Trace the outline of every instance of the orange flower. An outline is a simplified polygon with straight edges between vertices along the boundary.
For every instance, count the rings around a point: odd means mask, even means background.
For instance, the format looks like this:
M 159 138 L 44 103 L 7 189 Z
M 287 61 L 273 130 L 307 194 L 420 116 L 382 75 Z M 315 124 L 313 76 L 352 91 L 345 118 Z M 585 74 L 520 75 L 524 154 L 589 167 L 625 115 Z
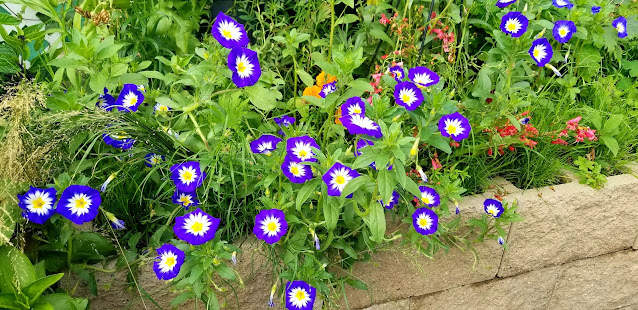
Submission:
M 331 83 L 337 80 L 335 76 L 330 76 L 332 75 L 325 73 L 323 70 L 316 78 L 316 85 L 320 87 L 321 88 L 324 84 L 329 83 Z
M 303 96 L 313 96 L 319 98 L 321 98 L 320 93 L 322 89 L 322 87 L 315 85 L 314 86 L 308 87 L 305 88 L 303 92 Z
M 342 122 L 340 120 L 341 116 L 342 118 L 342 113 L 341 106 L 340 106 L 336 109 L 335 114 L 335 123 L 338 124 L 342 124 Z

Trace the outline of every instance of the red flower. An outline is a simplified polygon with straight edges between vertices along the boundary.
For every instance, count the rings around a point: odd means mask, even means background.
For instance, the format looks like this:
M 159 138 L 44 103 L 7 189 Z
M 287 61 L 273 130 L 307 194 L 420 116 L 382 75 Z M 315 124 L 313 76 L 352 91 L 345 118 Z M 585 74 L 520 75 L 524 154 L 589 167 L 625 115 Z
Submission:
M 489 148 L 487 152 L 489 156 L 492 156 L 493 154 L 493 152 L 491 148 Z
M 552 144 L 561 145 L 568 145 L 568 144 L 565 140 L 561 139 L 557 139 L 553 141 L 551 141 Z
M 437 170 L 441 168 L 442 168 L 442 166 L 439 161 L 437 157 L 436 160 L 433 158 L 431 159 L 432 165 L 433 170 Z
M 579 123 L 579 121 L 583 118 L 580 116 L 577 117 L 571 120 L 567 121 L 567 127 L 565 128 L 572 130 L 576 130 Z
M 381 14 L 381 19 L 378 21 L 383 25 L 387 25 L 390 21 L 390 20 L 386 18 L 385 14 Z
M 510 145 L 508 148 L 510 151 L 515 151 L 515 148 L 514 147 Z

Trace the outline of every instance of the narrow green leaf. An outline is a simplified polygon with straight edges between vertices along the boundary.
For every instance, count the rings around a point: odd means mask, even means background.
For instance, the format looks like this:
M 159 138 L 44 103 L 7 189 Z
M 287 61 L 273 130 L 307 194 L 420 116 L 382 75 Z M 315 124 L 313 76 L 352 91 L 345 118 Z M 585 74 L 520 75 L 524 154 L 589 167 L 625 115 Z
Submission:
M 4 13 L 0 13 L 0 25 L 19 25 L 21 21 L 21 20 L 9 14 Z
M 48 276 L 39 279 L 25 287 L 22 291 L 23 294 L 27 296 L 32 304 L 36 301 L 45 290 L 54 284 L 62 278 L 64 274 L 63 273 L 59 273 Z
M 320 181 L 319 179 L 315 179 L 311 181 L 306 183 L 299 191 L 296 198 L 296 207 L 297 211 L 301 212 L 301 207 L 308 199 L 313 193 L 318 185 L 319 185 Z

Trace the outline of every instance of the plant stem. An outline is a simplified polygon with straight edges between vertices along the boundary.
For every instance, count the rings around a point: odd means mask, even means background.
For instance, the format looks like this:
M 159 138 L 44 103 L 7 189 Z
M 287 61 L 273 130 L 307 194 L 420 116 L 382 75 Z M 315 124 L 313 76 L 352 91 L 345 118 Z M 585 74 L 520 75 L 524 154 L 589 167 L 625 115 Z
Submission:
M 335 16 L 334 5 L 334 0 L 331 0 L 331 26 L 330 35 L 329 54 L 329 59 L 331 59 L 331 56 L 333 44 L 334 31 L 335 25 L 334 14 Z
M 193 112 L 188 112 L 187 114 L 193 123 L 198 134 L 202 140 L 206 148 L 209 152 L 212 152 L 212 149 L 210 147 L 206 138 L 201 130 L 199 125 L 198 124 L 196 119 L 192 113 Z

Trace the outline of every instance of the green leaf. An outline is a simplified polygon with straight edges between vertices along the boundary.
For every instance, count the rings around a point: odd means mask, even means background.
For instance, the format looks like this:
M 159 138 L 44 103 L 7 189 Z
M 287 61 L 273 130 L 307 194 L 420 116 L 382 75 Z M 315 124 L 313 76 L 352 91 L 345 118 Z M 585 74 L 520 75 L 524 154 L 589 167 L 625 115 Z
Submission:
M 431 145 L 448 154 L 452 154 L 452 150 L 450 145 L 448 139 L 444 137 L 439 133 L 438 132 L 424 137 L 422 135 L 422 141 L 427 143 Z
M 342 192 L 341 197 L 346 197 L 367 183 L 372 183 L 372 181 L 370 177 L 366 175 L 362 175 L 351 180 L 347 183 Z
M 366 284 L 362 281 L 358 279 L 349 279 L 345 281 L 347 284 L 357 289 L 363 290 L 367 290 L 368 289 Z
M 275 90 L 270 91 L 263 87 L 255 85 L 244 88 L 244 91 L 250 101 L 254 105 L 259 109 L 265 111 L 269 111 L 275 108 L 277 101 L 278 97 L 281 98 L 281 94 Z
M 377 179 L 378 188 L 383 202 L 386 204 L 391 200 L 393 192 L 396 186 L 396 181 L 393 176 L 394 173 L 391 170 L 383 169 L 379 171 Z
M 18 310 L 22 309 L 19 305 L 15 303 L 16 299 L 13 293 L 0 293 L 0 303 L 1 307 L 3 307 L 7 309 L 18 309 Z
M 236 278 L 235 272 L 230 268 L 225 266 L 218 266 L 215 271 L 222 277 L 228 280 L 235 280 Z
M 352 8 L 354 8 L 354 0 L 342 0 L 341 2 L 347 5 Z
M 339 17 L 337 21 L 336 20 L 335 25 L 343 24 L 347 24 L 355 22 L 360 20 L 359 19 L 358 16 L 353 14 L 346 14 L 345 16 Z
M 25 254 L 13 247 L 7 245 L 0 247 L 0 292 L 11 293 L 16 293 L 16 288 L 19 290 L 30 284 L 36 280 L 35 269 Z
M 20 71 L 20 68 L 12 58 L 5 54 L 0 54 L 0 73 L 8 74 L 12 74 L 16 73 Z
M 21 20 L 9 14 L 4 13 L 0 13 L 0 25 L 19 25 L 21 21 Z
M 371 235 L 370 239 L 375 242 L 380 243 L 383 241 L 385 233 L 386 227 L 386 223 L 385 219 L 384 208 L 381 204 L 377 203 L 372 203 L 368 207 L 370 211 L 368 215 L 363 218 L 364 221 L 371 231 Z
M 601 136 L 600 138 L 615 156 L 617 156 L 618 155 L 619 147 L 618 141 L 614 138 L 610 136 Z
M 323 211 L 324 217 L 326 224 L 326 228 L 330 231 L 335 229 L 336 227 L 340 212 L 340 207 L 336 199 L 329 199 L 323 203 Z
M 58 273 L 41 278 L 32 283 L 25 287 L 22 291 L 29 299 L 31 304 L 35 303 L 35 302 L 45 290 L 54 284 L 62 278 L 64 274 L 62 273 Z
M 347 255 L 355 259 L 359 258 L 356 252 L 351 246 L 347 244 L 341 239 L 340 239 L 337 241 L 332 243 L 332 246 L 335 248 L 343 250 Z
M 374 92 L 374 88 L 371 86 L 370 82 L 364 79 L 358 79 L 353 81 L 352 81 L 347 84 L 350 88 L 362 91 L 373 92 Z
M 604 133 L 611 133 L 617 129 L 620 125 L 621 124 L 623 119 L 620 115 L 615 115 L 611 117 L 605 122 L 603 129 Z
M 306 183 L 299 191 L 296 198 L 296 208 L 300 213 L 301 211 L 301 207 L 308 199 L 313 193 L 315 190 L 317 186 L 321 182 L 320 179 L 316 179 Z
M 314 85 L 315 81 L 310 74 L 308 74 L 305 70 L 301 69 L 297 69 L 296 72 L 299 77 L 306 86 L 310 87 Z
M 117 52 L 126 44 L 120 43 L 116 44 L 114 44 L 106 47 L 98 52 L 96 58 L 97 59 L 99 60 L 109 58 L 117 54 Z
M 392 39 L 387 35 L 383 29 L 384 28 L 382 28 L 375 27 L 371 29 L 369 33 L 374 37 L 381 40 L 386 42 L 392 46 L 394 46 L 394 43 Z
M 150 240 L 150 246 L 156 248 L 160 247 L 162 239 L 162 237 L 164 233 L 167 228 L 167 226 L 161 226 L 152 236 Z

